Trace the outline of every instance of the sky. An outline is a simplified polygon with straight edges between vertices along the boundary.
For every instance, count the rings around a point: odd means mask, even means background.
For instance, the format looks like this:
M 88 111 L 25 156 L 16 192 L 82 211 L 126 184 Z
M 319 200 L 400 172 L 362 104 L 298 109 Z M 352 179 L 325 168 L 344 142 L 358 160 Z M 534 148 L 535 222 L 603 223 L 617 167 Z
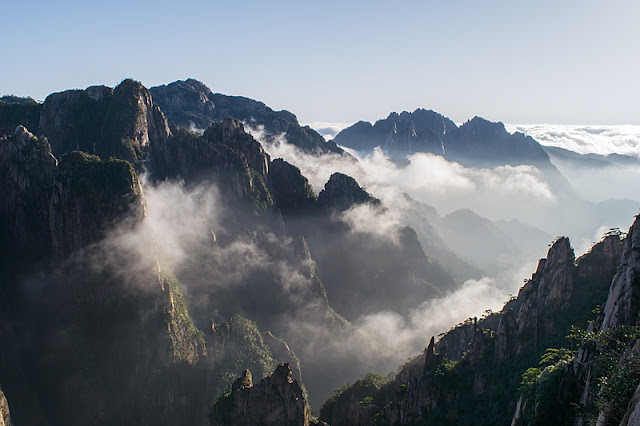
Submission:
M 609 1 L 595 0 L 531 1 L 496 0 L 404 1 L 217 1 L 117 0 L 108 2 L 69 0 L 22 0 L 18 2 L 3 1 L 0 7 L 3 22 L 0 28 L 0 94 L 14 94 L 43 100 L 48 93 L 97 84 L 116 85 L 124 78 L 135 78 L 148 87 L 191 77 L 201 80 L 216 92 L 259 99 L 275 109 L 286 109 L 295 113 L 302 122 L 351 122 L 384 118 L 392 111 L 431 108 L 461 123 L 477 115 L 495 121 L 524 124 L 640 124 L 640 58 L 638 54 L 640 3 L 635 0 Z

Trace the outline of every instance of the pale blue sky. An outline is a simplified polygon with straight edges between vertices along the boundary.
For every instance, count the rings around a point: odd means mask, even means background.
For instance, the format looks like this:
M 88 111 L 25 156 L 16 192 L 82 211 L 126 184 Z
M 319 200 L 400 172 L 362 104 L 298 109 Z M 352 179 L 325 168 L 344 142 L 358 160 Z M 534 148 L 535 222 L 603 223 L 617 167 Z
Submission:
M 360 119 L 375 120 L 393 111 L 412 110 L 418 107 L 433 108 L 460 123 L 476 115 L 509 123 L 640 124 L 640 1 L 591 0 L 543 1 L 498 0 L 384 1 L 177 1 L 3 0 L 0 6 L 0 58 L 0 94 L 30 95 L 40 100 L 52 92 L 98 84 L 115 85 L 125 77 L 136 78 L 148 87 L 190 77 L 199 79 L 215 91 L 259 99 L 276 109 L 290 109 L 304 122 L 317 121 L 352 122 Z

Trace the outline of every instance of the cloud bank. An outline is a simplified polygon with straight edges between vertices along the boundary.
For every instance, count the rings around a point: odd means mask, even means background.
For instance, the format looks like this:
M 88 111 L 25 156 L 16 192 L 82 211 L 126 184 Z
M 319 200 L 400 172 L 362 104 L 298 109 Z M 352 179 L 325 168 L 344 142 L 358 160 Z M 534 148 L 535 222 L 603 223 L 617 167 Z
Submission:
M 597 125 L 568 125 L 534 124 L 521 125 L 517 124 L 510 125 L 506 124 L 505 126 L 509 132 L 519 131 L 531 136 L 541 144 L 563 148 L 582 154 L 594 153 L 603 155 L 614 154 L 620 154 L 640 156 L 640 125 L 619 125 L 615 126 Z
M 395 163 L 380 149 L 375 149 L 372 154 L 364 155 L 348 150 L 358 161 L 335 154 L 327 154 L 320 156 L 306 154 L 287 142 L 285 135 L 267 138 L 262 128 L 246 128 L 260 142 L 273 159 L 280 157 L 297 166 L 308 179 L 317 194 L 334 172 L 342 172 L 353 177 L 373 195 L 383 200 L 385 206 L 397 206 L 402 203 L 402 193 L 406 193 L 415 199 L 436 207 L 442 215 L 461 208 L 471 208 L 479 214 L 492 219 L 510 219 L 523 216 L 532 211 L 532 206 L 549 206 L 555 204 L 556 198 L 545 181 L 541 172 L 533 166 L 502 166 L 491 169 L 468 168 L 435 155 L 419 153 L 409 156 L 407 166 L 401 166 Z

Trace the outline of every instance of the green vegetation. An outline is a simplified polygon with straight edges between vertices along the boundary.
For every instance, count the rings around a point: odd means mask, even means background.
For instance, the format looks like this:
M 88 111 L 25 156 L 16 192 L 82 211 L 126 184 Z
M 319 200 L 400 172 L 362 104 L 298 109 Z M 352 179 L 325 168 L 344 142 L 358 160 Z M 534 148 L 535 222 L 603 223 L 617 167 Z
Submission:
M 372 424 L 375 424 L 380 418 L 381 413 L 387 399 L 392 393 L 392 387 L 394 383 L 394 376 L 392 372 L 386 377 L 375 374 L 369 373 L 352 384 L 348 384 L 334 391 L 334 395 L 327 399 L 321 408 L 320 415 L 320 419 L 327 419 L 328 413 L 332 412 L 339 401 L 358 401 L 360 409 L 365 410 L 372 416 Z
M 116 195 L 125 195 L 131 193 L 138 193 L 138 176 L 133 167 L 128 161 L 112 158 L 104 160 L 97 156 L 78 151 L 61 156 L 59 170 L 63 178 L 67 178 L 70 182 L 72 191 L 77 195 L 83 196 L 87 195 L 94 196 L 99 194 L 109 197 Z
M 538 367 L 532 367 L 523 372 L 521 386 L 517 389 L 526 403 L 537 406 L 536 412 L 527 411 L 518 418 L 518 425 L 570 424 L 575 416 L 577 407 L 576 403 L 579 397 L 577 390 L 577 381 L 571 369 L 571 363 L 576 352 L 562 347 L 562 349 L 548 348 L 540 360 Z
M 0 136 L 13 134 L 18 125 L 22 125 L 32 132 L 37 132 L 42 105 L 30 98 L 24 98 L 8 95 L 0 98 Z
M 163 280 L 164 285 L 168 285 L 171 293 L 171 300 L 172 304 L 164 309 L 164 316 L 169 326 L 168 331 L 167 342 L 169 346 L 169 354 L 174 363 L 184 363 L 193 365 L 198 361 L 201 355 L 206 355 L 206 346 L 204 333 L 196 327 L 191 318 L 188 311 L 185 299 L 180 289 L 180 285 L 176 277 L 172 274 L 163 269 L 160 274 L 159 279 Z
M 102 124 L 102 142 L 101 147 L 104 152 L 98 153 L 102 156 L 107 155 L 114 155 L 134 163 L 141 159 L 141 147 L 133 141 L 139 116 L 143 113 L 143 106 L 139 101 L 146 89 L 140 82 L 130 79 L 124 79 L 114 90 Z
M 640 354 L 632 350 L 635 343 L 640 337 L 640 327 L 625 325 L 621 325 L 611 329 L 595 332 L 586 332 L 577 328 L 573 330 L 571 337 L 578 340 L 583 347 L 595 354 L 595 364 L 597 368 L 597 386 L 594 404 L 600 412 L 605 414 L 607 425 L 615 425 L 619 424 L 626 411 L 628 403 L 640 383 Z
M 253 210 L 253 214 L 257 216 L 262 212 L 273 206 L 273 200 L 261 174 L 249 166 L 245 163 L 243 170 L 248 180 L 251 191 L 249 195 L 249 200 Z
M 215 379 L 214 381 L 217 385 L 215 394 L 220 395 L 227 386 L 231 385 L 244 369 L 249 369 L 256 381 L 272 373 L 280 362 L 273 355 L 270 348 L 265 342 L 256 323 L 238 315 L 227 322 L 215 325 L 212 345 L 214 349 L 213 358 L 219 361 L 214 372 Z

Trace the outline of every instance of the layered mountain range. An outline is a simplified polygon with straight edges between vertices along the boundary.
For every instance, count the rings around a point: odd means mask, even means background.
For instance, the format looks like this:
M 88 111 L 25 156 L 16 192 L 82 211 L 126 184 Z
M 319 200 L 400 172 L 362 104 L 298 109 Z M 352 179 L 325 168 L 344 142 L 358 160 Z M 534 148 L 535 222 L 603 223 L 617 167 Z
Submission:
M 411 221 L 392 225 L 387 233 L 371 232 L 354 221 L 362 214 L 379 221 L 394 206 L 387 206 L 348 175 L 334 172 L 317 194 L 299 168 L 281 158 L 273 159 L 248 129 L 258 129 L 269 140 L 281 139 L 309 155 L 335 155 L 350 161 L 358 161 L 308 127 L 300 126 L 295 115 L 250 99 L 215 94 L 199 81 L 188 80 L 149 89 L 130 79 L 113 88 L 97 86 L 53 94 L 42 103 L 8 96 L 0 99 L 0 245 L 3 254 L 0 281 L 0 422 L 22 424 L 367 424 L 500 424 L 506 419 L 586 419 L 595 408 L 607 419 L 619 415 L 596 391 L 598 370 L 585 360 L 599 359 L 597 350 L 583 343 L 570 365 L 567 356 L 552 362 L 561 367 L 562 398 L 545 399 L 535 391 L 546 379 L 546 369 L 520 386 L 524 374 L 550 349 L 560 350 L 571 325 L 586 327 L 590 312 L 610 294 L 589 332 L 614 330 L 621 325 L 636 325 L 637 224 L 623 240 L 611 234 L 576 261 L 567 238 L 559 238 L 518 295 L 498 313 L 457 326 L 389 378 L 370 375 L 343 389 L 324 404 L 317 419 L 310 410 L 334 389 L 359 377 L 365 370 L 387 368 L 386 351 L 360 328 L 361 320 L 388 311 L 407 321 L 426 303 L 458 290 L 463 280 L 484 275 L 471 261 L 486 267 L 507 262 L 523 249 L 511 245 L 518 238 L 546 240 L 548 235 L 516 222 L 492 222 L 464 209 L 441 217 L 431 207 L 409 199 Z M 355 144 L 384 135 L 388 150 L 413 150 L 507 164 L 551 164 L 532 138 L 504 134 L 499 125 L 477 118 L 459 127 L 436 113 L 421 110 L 411 114 L 392 115 L 383 124 L 366 127 L 371 135 L 354 137 Z M 483 256 L 470 249 L 465 234 L 485 241 Z M 558 407 L 581 402 L 585 412 L 558 414 Z M 570 377 L 587 377 L 587 385 L 571 387 Z

